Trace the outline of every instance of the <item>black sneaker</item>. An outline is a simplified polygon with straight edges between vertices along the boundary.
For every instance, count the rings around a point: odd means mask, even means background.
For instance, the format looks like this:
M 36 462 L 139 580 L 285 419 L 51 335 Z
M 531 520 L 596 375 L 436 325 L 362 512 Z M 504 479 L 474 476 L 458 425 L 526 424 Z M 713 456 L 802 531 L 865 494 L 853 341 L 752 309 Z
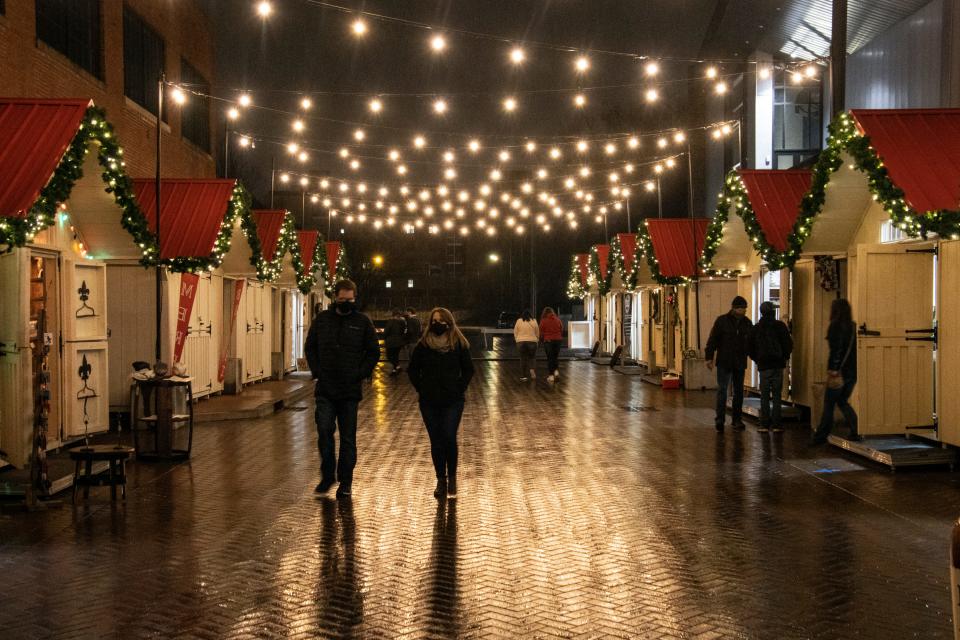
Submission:
M 346 485 L 341 483 L 336 492 L 337 499 L 350 499 L 352 495 L 352 489 L 351 485 Z
M 335 481 L 331 479 L 322 480 L 315 488 L 315 492 L 319 494 L 326 494 L 333 485 Z
M 441 477 L 437 479 L 437 486 L 434 492 L 434 496 L 438 499 L 442 499 L 446 497 L 447 493 L 448 485 L 446 477 Z
M 446 483 L 446 495 L 448 499 L 457 499 L 457 492 L 456 477 L 449 477 Z

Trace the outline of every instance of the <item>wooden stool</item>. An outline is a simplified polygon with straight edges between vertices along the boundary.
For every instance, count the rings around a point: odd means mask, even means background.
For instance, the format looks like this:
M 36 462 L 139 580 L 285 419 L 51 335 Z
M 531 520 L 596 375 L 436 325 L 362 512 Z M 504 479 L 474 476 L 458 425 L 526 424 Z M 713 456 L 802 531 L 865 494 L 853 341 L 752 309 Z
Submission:
M 111 489 L 111 500 L 116 500 L 116 486 L 121 486 L 121 495 L 125 500 L 125 488 L 126 482 L 125 463 L 135 451 L 132 447 L 117 445 L 103 444 L 105 445 L 93 445 L 81 447 L 70 450 L 70 458 L 75 461 L 75 471 L 73 489 L 73 500 L 75 504 L 78 486 L 82 484 L 84 488 L 84 499 L 89 498 L 89 486 L 98 486 L 109 485 Z M 106 461 L 110 465 L 106 474 L 102 473 L 93 474 L 93 461 Z M 84 475 L 80 475 L 81 463 L 85 464 Z

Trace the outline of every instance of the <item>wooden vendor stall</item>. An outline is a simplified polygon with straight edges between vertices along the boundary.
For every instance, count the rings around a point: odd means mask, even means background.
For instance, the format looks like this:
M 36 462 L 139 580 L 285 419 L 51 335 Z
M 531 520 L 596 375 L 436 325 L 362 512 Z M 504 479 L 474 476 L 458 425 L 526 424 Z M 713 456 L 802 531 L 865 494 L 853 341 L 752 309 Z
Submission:
M 108 429 L 109 302 L 104 264 L 101 259 L 121 250 L 139 258 L 154 256 L 156 249 L 133 195 L 130 181 L 124 171 L 123 152 L 102 112 L 86 99 L 51 100 L 0 99 L 0 289 L 0 435 L 1 464 L 26 465 L 34 451 L 41 460 L 46 450 L 85 435 Z M 42 429 L 35 431 L 35 408 L 40 393 L 49 394 L 48 418 Z M 50 347 L 46 356 L 39 347 Z M 40 371 L 49 372 L 41 381 Z M 37 473 L 46 474 L 42 464 Z
M 614 271 L 610 262 L 610 244 L 599 244 L 591 247 L 589 257 L 590 284 L 587 301 L 588 316 L 593 322 L 594 345 L 600 343 L 596 361 L 603 364 L 608 364 L 607 358 L 612 354 L 610 346 L 613 341 L 612 334 L 614 333 L 613 318 L 609 304 L 608 296 Z
M 294 357 L 298 362 L 305 357 L 304 350 L 306 336 L 318 304 L 321 311 L 324 307 L 324 286 L 322 268 L 325 248 L 318 231 L 306 231 L 300 230 L 298 234 L 299 249 L 302 261 L 301 285 L 300 289 L 304 294 L 302 309 L 297 321 L 293 337 Z
M 611 291 L 620 297 L 616 307 L 615 334 L 617 338 L 617 346 L 623 346 L 624 360 L 634 364 L 646 365 L 649 359 L 652 327 L 650 319 L 650 289 L 656 286 L 645 260 L 639 259 L 636 234 L 621 233 L 616 235 L 611 245 L 611 257 L 614 273 Z
M 590 285 L 589 266 L 589 254 L 575 254 L 572 259 L 570 275 L 568 281 L 567 294 L 570 299 L 581 301 L 584 306 L 584 321 L 572 321 L 568 323 L 567 331 L 568 335 L 568 347 L 572 349 L 592 349 L 594 344 L 593 333 L 593 323 L 588 306 L 588 293 Z

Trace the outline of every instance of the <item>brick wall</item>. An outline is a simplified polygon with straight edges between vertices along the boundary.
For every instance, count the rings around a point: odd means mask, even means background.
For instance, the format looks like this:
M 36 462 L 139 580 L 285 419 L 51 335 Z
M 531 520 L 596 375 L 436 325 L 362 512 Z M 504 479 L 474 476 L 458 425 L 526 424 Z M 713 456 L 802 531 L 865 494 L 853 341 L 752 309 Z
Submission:
M 155 171 L 155 117 L 125 97 L 123 85 L 123 3 L 119 0 L 103 0 L 101 6 L 104 71 L 102 80 L 90 75 L 58 52 L 37 40 L 34 1 L 6 2 L 6 15 L 0 15 L 0 95 L 7 97 L 88 97 L 105 109 L 125 150 L 128 172 L 135 177 L 151 177 Z M 208 19 L 192 1 L 158 2 L 151 0 L 128 0 L 127 5 L 163 37 L 165 44 L 165 67 L 168 79 L 175 82 L 179 79 L 181 58 L 187 59 L 210 83 L 214 82 L 214 48 Z M 218 149 L 219 127 L 215 123 L 219 120 L 211 107 L 211 150 L 201 150 L 181 136 L 181 124 L 177 108 L 167 109 L 167 122 L 162 139 L 162 174 L 167 177 L 214 177 L 217 170 L 211 151 Z

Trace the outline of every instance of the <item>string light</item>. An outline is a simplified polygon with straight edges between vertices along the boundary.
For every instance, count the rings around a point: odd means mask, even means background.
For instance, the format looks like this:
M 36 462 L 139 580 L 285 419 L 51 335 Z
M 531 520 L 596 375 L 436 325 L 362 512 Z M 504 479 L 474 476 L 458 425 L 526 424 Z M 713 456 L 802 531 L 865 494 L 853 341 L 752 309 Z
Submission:
M 551 159 L 555 160 L 559 160 L 562 156 L 561 150 L 557 147 L 551 147 L 549 154 Z
M 668 143 L 667 139 L 662 137 L 657 140 L 657 146 L 662 149 L 667 147 Z
M 508 97 L 503 100 L 503 107 L 505 111 L 509 113 L 514 112 L 517 108 L 518 104 L 516 99 L 512 97 Z
M 795 71 L 791 73 L 791 79 L 794 84 L 799 84 L 803 82 L 803 75 L 798 72 Z
M 706 69 L 706 77 L 710 79 L 714 79 L 718 76 L 718 72 L 717 67 L 711 66 Z
M 303 121 L 298 119 L 293 122 L 292 125 L 293 130 L 297 132 L 301 132 L 305 129 L 305 125 Z
M 176 104 L 181 105 L 185 104 L 186 100 L 186 95 L 182 89 L 178 87 L 174 87 L 171 92 L 171 96 Z
M 715 85 L 715 91 L 717 95 L 723 95 L 727 93 L 728 87 L 726 83 L 721 81 Z
M 442 98 L 434 101 L 433 106 L 433 111 L 439 115 L 442 115 L 446 113 L 448 109 L 448 105 L 446 101 Z
M 537 146 L 535 142 L 533 141 L 529 141 L 525 143 L 525 148 L 528 153 L 534 153 L 536 150 Z
M 616 145 L 612 143 L 607 143 L 604 148 L 606 154 L 609 156 L 615 155 L 617 151 Z
M 582 153 L 586 153 L 589 149 L 589 144 L 586 140 L 582 140 L 582 139 L 577 142 L 576 147 L 577 151 L 582 154 Z
M 468 144 L 468 148 L 470 152 L 475 154 L 479 152 L 481 148 L 481 143 L 476 139 L 471 139 Z
M 586 72 L 590 67 L 590 63 L 589 59 L 585 56 L 582 55 L 577 57 L 574 63 L 575 70 L 580 73 Z
M 354 139 L 359 142 L 361 142 L 365 139 L 366 135 L 363 129 L 357 129 L 354 133 Z
M 818 72 L 816 66 L 811 64 L 804 68 L 804 73 L 806 77 L 812 79 L 816 77 Z
M 656 76 L 659 72 L 659 66 L 656 62 L 650 61 L 645 65 L 644 69 L 647 76 L 652 77 Z
M 650 88 L 646 90 L 644 95 L 647 102 L 650 103 L 656 102 L 659 98 L 659 91 L 655 88 Z
M 270 2 L 264 0 L 257 3 L 257 12 L 260 17 L 265 18 L 269 17 L 273 13 L 273 8 Z
M 238 142 L 241 147 L 250 147 L 252 143 L 251 142 L 250 138 L 246 136 L 240 136 L 239 140 Z
M 229 120 L 235 121 L 240 118 L 240 114 L 239 110 L 235 107 L 231 107 L 227 112 L 227 116 Z
M 353 159 L 350 163 L 350 167 L 352 171 L 357 171 L 361 168 L 361 164 L 359 160 L 355 159 Z
M 686 136 L 684 132 L 680 131 L 674 134 L 674 142 L 678 144 L 681 144 L 686 141 Z
M 248 93 L 244 93 L 239 96 L 237 101 L 240 106 L 246 108 L 252 106 L 252 96 Z
M 352 33 L 356 36 L 361 37 L 365 35 L 368 31 L 368 27 L 366 23 L 363 19 L 358 18 L 352 23 L 351 28 Z
M 502 162 L 507 163 L 511 158 L 511 154 L 506 150 L 501 150 L 498 155 L 498 159 Z
M 344 147 L 343 146 L 340 150 L 339 148 L 338 154 L 341 158 L 346 159 L 350 156 L 350 152 L 348 148 Z
M 640 142 L 637 137 L 633 136 L 628 139 L 627 144 L 630 149 L 636 149 L 640 146 Z
M 300 105 L 303 110 L 310 110 L 313 105 L 312 101 L 309 97 L 305 97 L 300 100 Z
M 586 104 L 587 100 L 584 94 L 580 93 L 575 95 L 573 100 L 574 104 L 577 108 L 583 108 Z
M 418 149 L 423 149 L 426 145 L 426 139 L 422 136 L 416 136 L 413 141 L 414 147 Z
M 375 98 L 369 101 L 368 106 L 369 111 L 375 114 L 381 113 L 383 109 L 383 102 L 379 99 Z
M 437 53 L 443 52 L 446 49 L 447 45 L 446 39 L 441 35 L 437 34 L 430 41 L 430 46 L 433 51 Z
M 526 57 L 525 53 L 522 48 L 518 47 L 513 47 L 510 51 L 509 57 L 511 62 L 515 65 L 519 65 L 526 61 Z
M 443 155 L 443 161 L 447 163 L 453 163 L 456 157 L 454 152 L 451 150 L 447 150 Z
M 771 71 L 769 67 L 765 66 L 761 66 L 758 71 L 758 75 L 760 78 L 765 80 L 771 78 Z

